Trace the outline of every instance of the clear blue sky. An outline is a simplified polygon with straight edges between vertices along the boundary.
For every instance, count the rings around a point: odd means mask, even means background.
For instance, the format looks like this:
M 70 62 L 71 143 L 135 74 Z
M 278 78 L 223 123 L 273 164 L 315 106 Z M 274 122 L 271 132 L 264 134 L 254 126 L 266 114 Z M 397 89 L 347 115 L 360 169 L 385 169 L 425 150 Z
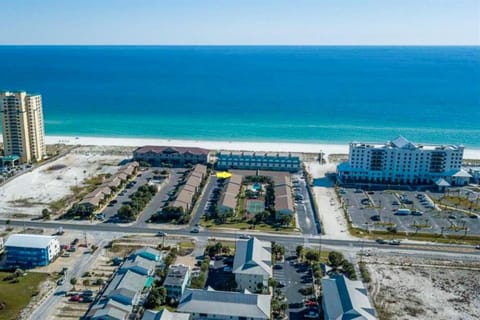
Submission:
M 439 45 L 443 44 L 460 45 L 480 45 L 480 0 L 263 0 L 0 0 L 0 44 L 314 44 L 325 45 L 348 44 L 398 44 Z

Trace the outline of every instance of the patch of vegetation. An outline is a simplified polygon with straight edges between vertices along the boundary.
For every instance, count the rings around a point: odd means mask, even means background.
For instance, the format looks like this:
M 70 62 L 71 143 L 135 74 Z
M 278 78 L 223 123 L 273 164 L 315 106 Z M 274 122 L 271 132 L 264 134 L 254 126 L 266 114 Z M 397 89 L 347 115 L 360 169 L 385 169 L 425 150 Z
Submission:
M 157 192 L 157 188 L 152 185 L 148 186 L 144 185 L 139 187 L 137 191 L 130 196 L 132 202 L 128 205 L 123 205 L 118 211 L 118 216 L 121 220 L 128 221 L 134 221 L 138 215 L 146 206 L 151 200 Z
M 216 243 L 212 245 L 208 245 L 205 250 L 205 252 L 209 257 L 213 257 L 219 254 L 226 255 L 227 255 L 231 254 L 232 250 L 232 247 L 227 245 L 225 245 L 221 242 L 216 242 Z
M 15 207 L 32 207 L 38 205 L 45 205 L 46 203 L 36 201 L 32 201 L 32 198 L 20 198 L 22 199 L 18 199 L 9 201 L 10 204 Z
M 72 197 L 70 196 L 66 196 L 62 198 L 52 202 L 49 205 L 50 210 L 54 213 L 58 213 L 59 212 L 66 207 L 67 203 L 69 203 L 70 202 Z
M 153 287 L 146 299 L 144 303 L 144 307 L 147 309 L 155 309 L 162 305 L 166 303 L 167 296 L 167 292 L 166 288 L 162 287 Z
M 210 260 L 209 256 L 205 257 L 200 267 L 200 275 L 197 277 L 192 278 L 191 284 L 191 288 L 199 289 L 203 289 L 205 286 L 207 279 L 210 261 Z
M 449 205 L 458 208 L 466 210 L 476 210 L 480 209 L 480 205 L 478 202 L 468 199 L 468 197 L 464 196 L 457 195 L 457 196 L 449 194 L 448 194 L 443 197 L 439 199 L 438 203 L 442 205 Z
M 190 215 L 184 212 L 183 207 L 178 207 L 168 206 L 152 215 L 150 221 L 155 223 L 170 222 L 178 224 L 184 224 L 188 223 L 190 219 Z
M 179 243 L 179 255 L 184 256 L 188 255 L 192 253 L 195 247 L 195 245 L 193 242 L 189 241 L 183 241 Z
M 359 262 L 359 268 L 363 281 L 367 283 L 371 282 L 371 279 L 370 274 L 367 267 L 365 262 L 361 261 L 363 262 Z
M 271 244 L 272 256 L 272 260 L 274 264 L 277 261 L 281 261 L 283 258 L 285 254 L 285 247 L 275 242 L 272 242 Z
M 74 204 L 67 212 L 64 216 L 66 218 L 70 218 L 82 220 L 86 219 L 90 219 L 93 215 L 94 211 L 95 210 L 93 206 L 86 204 Z
M 333 251 L 331 251 L 328 256 L 328 264 L 334 271 L 343 273 L 345 276 L 352 280 L 356 280 L 357 278 L 353 264 L 344 258 L 343 254 L 339 252 Z
M 0 282 L 0 319 L 17 319 L 20 312 L 29 302 L 32 297 L 38 294 L 38 288 L 40 284 L 47 279 L 48 274 L 42 273 L 29 273 L 23 277 L 23 275 L 15 276 L 11 273 L 4 272 L 0 272 L 0 279 L 4 280 Z M 4 279 L 12 277 L 10 281 Z

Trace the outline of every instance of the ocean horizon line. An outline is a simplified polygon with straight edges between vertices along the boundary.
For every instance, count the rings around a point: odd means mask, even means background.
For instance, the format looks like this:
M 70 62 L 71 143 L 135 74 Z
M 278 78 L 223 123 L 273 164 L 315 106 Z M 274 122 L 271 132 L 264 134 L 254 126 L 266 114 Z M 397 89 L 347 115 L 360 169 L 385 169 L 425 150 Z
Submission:
M 342 47 L 351 48 L 366 48 L 370 47 L 374 48 L 389 47 L 400 48 L 398 47 L 413 48 L 423 48 L 421 47 L 430 48 L 454 47 L 480 48 L 480 44 L 207 44 L 147 44 L 99 44 L 95 43 L 73 44 L 63 44 L 59 43 L 43 44 L 26 44 L 0 44 L 0 47 L 315 47 L 338 48 Z

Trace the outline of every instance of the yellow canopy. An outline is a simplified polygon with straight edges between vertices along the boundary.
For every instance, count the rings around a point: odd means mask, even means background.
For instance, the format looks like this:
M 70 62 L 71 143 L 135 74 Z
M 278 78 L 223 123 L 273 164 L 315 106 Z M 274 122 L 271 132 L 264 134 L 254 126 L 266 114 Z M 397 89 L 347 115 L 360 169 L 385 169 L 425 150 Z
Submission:
M 230 178 L 232 175 L 231 173 L 227 172 L 223 171 L 225 172 L 217 172 L 216 174 L 217 178 L 224 179 Z

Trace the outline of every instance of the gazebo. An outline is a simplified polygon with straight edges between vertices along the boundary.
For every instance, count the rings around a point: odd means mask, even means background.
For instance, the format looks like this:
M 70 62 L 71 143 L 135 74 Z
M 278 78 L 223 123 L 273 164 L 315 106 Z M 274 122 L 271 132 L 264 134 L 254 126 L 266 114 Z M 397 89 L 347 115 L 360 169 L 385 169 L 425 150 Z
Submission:
M 434 182 L 440 192 L 445 192 L 446 188 L 450 187 L 450 185 L 446 180 L 442 178 L 439 178 L 434 181 Z

